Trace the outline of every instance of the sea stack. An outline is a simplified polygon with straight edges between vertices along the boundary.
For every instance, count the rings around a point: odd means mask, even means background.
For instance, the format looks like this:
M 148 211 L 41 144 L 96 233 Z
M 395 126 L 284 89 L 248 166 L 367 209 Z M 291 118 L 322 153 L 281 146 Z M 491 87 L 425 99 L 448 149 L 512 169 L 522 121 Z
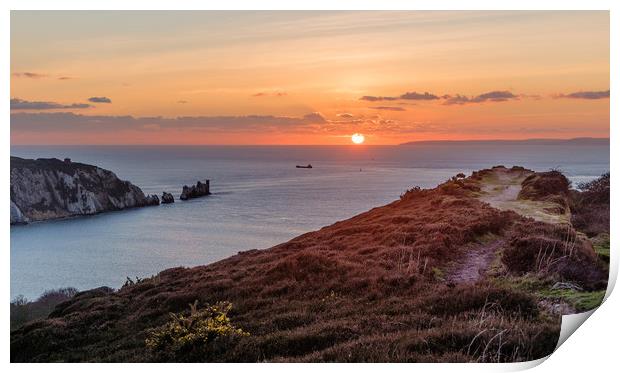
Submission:
M 10 220 L 11 224 L 24 224 L 29 222 L 83 215 L 88 215 L 134 207 L 139 207 L 159 204 L 159 198 L 155 199 L 151 196 L 147 197 L 140 188 L 127 181 L 119 179 L 113 172 L 91 165 L 73 162 L 69 159 L 61 160 L 53 158 L 49 159 L 24 159 L 16 157 L 10 157 L 10 166 Z
M 152 195 L 147 195 L 145 201 L 145 205 L 148 206 L 157 206 L 160 204 L 160 200 L 158 196 L 154 194 Z
M 186 200 L 203 196 L 210 195 L 210 181 L 207 179 L 204 184 L 199 180 L 196 185 L 189 187 L 186 184 L 183 188 L 182 193 L 180 197 L 181 200 Z
M 167 204 L 174 203 L 174 196 L 170 193 L 164 191 L 162 195 L 161 202 L 163 204 Z

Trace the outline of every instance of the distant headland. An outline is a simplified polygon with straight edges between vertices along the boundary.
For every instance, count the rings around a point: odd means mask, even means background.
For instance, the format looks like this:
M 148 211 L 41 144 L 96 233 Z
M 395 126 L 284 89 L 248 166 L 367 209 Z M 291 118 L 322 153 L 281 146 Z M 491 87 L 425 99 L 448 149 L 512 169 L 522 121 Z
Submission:
M 438 145 L 445 144 L 443 145 L 475 144 L 486 145 L 497 144 L 512 145 L 525 144 L 548 145 L 561 145 L 565 144 L 580 145 L 609 145 L 610 138 L 579 137 L 581 138 L 561 139 L 537 139 L 535 138 L 531 139 L 511 140 L 507 139 L 489 140 L 434 140 L 412 141 L 399 144 L 402 145 Z
M 68 157 L 63 160 L 53 158 L 25 159 L 11 156 L 10 193 L 10 225 L 87 215 L 138 207 L 155 206 L 160 205 L 160 198 L 156 195 L 146 195 L 140 188 L 128 181 L 119 179 L 113 172 L 96 166 L 71 161 Z M 180 199 L 185 200 L 211 194 L 209 179 L 204 182 L 198 181 L 195 186 L 184 186 Z M 169 193 L 163 191 L 161 203 L 174 203 L 174 197 Z

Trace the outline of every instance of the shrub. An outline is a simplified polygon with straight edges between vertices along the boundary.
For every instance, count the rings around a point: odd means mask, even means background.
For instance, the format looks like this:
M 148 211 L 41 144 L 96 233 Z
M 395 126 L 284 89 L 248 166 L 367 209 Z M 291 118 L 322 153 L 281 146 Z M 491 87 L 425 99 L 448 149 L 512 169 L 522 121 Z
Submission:
M 10 309 L 11 328 L 12 330 L 28 322 L 38 319 L 46 318 L 55 308 L 59 304 L 72 298 L 77 293 L 77 289 L 70 287 L 45 291 L 37 300 L 31 302 L 21 295 L 17 297 L 11 302 Z
M 235 337 L 246 336 L 250 334 L 234 326 L 227 315 L 233 305 L 227 302 L 220 302 L 212 306 L 208 306 L 200 310 L 197 309 L 198 300 L 194 304 L 190 304 L 190 311 L 189 315 L 170 313 L 171 320 L 161 327 L 151 330 L 145 342 L 147 347 L 155 356 L 157 360 L 170 361 L 207 361 L 229 343 Z
M 577 235 L 576 231 L 569 226 L 553 225 L 529 221 L 516 224 L 513 228 L 509 247 L 502 253 L 502 261 L 508 270 L 514 274 L 521 275 L 528 273 L 534 273 L 564 281 L 574 281 L 589 289 L 597 289 L 605 285 L 607 275 L 597 259 L 596 254 L 589 243 Z
M 571 204 L 572 218 L 572 224 L 578 229 L 591 237 L 595 236 L 601 233 L 609 233 L 610 227 L 610 174 L 606 173 L 597 179 L 586 183 L 581 183 L 578 185 L 579 191 L 572 191 L 570 200 Z
M 400 199 L 402 200 L 408 198 L 406 197 L 411 197 L 414 195 L 418 194 L 422 191 L 421 187 L 417 186 L 413 186 L 413 187 L 407 190 L 402 194 L 400 195 Z
M 592 181 L 578 184 L 578 189 L 580 189 L 585 200 L 592 203 L 610 203 L 610 174 L 609 172 L 602 175 L 598 178 Z
M 558 203 L 557 196 L 566 197 L 569 192 L 570 182 L 560 171 L 549 171 L 548 172 L 536 173 L 529 176 L 522 182 L 522 188 L 518 196 L 519 199 L 539 200 L 544 201 L 550 197 L 556 199 L 552 202 Z

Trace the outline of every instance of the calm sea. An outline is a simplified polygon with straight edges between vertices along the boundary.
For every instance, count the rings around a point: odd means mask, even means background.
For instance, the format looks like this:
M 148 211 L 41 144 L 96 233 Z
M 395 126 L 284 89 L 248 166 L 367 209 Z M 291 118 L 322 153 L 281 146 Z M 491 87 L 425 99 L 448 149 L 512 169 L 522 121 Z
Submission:
M 469 172 L 499 164 L 524 166 L 535 170 L 562 169 L 573 182 L 589 180 L 609 170 L 609 144 L 469 144 L 422 144 L 407 146 L 283 146 L 237 147 L 202 146 L 192 147 L 163 146 L 11 147 L 11 155 L 29 158 L 50 157 L 65 158 L 106 168 L 139 186 L 147 193 L 171 192 L 178 198 L 182 185 L 209 178 L 213 196 L 167 205 L 108 213 L 92 216 L 11 227 L 11 297 L 22 295 L 33 300 L 47 289 L 70 286 L 83 290 L 104 285 L 116 288 L 122 285 L 126 277 L 146 277 L 173 266 L 192 266 L 214 262 L 243 250 L 266 248 L 397 199 L 401 193 L 412 186 L 433 187 L 459 172 Z M 296 169 L 295 164 L 313 164 L 314 169 Z

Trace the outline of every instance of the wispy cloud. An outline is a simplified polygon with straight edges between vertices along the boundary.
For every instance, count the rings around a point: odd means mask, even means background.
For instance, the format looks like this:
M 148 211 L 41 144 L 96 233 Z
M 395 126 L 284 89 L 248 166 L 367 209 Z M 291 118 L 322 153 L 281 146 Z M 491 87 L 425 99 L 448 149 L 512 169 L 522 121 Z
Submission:
M 370 107 L 368 108 L 378 110 L 393 111 L 406 111 L 406 109 L 401 107 L 387 106 L 375 106 L 374 107 Z
M 378 101 L 393 101 L 398 100 L 398 97 L 384 96 L 362 96 L 360 99 L 360 100 L 373 102 Z
M 408 92 L 406 93 L 401 95 L 400 98 L 404 100 L 435 100 L 439 99 L 439 97 L 433 94 L 431 94 L 427 92 L 423 93 L 423 94 L 415 92 Z
M 555 95 L 554 98 L 564 98 L 579 99 L 594 100 L 601 99 L 605 99 L 610 97 L 610 89 L 605 91 L 583 91 L 575 92 L 567 94 L 563 94 Z
M 454 95 L 438 95 L 427 92 L 422 93 L 414 92 L 407 92 L 398 96 L 372 96 L 368 95 L 360 97 L 360 100 L 372 102 L 385 101 L 407 100 L 412 101 L 433 101 L 444 100 L 443 105 L 460 105 L 472 103 L 493 102 L 500 102 L 519 99 L 521 96 L 511 93 L 513 92 L 496 90 L 480 94 L 476 96 Z M 408 103 L 402 102 L 400 104 L 406 104 Z
M 22 78 L 39 79 L 44 78 L 48 76 L 49 75 L 31 72 L 16 72 L 11 75 L 18 78 Z
M 17 98 L 12 98 L 10 101 L 10 110 L 44 110 L 67 109 L 84 109 L 92 107 L 90 104 L 83 103 L 63 104 L 58 103 L 54 102 L 44 101 L 30 101 L 24 100 Z
M 278 91 L 276 92 L 259 92 L 252 95 L 254 97 L 280 97 L 287 96 L 287 94 L 286 92 L 282 92 Z
M 444 105 L 460 105 L 472 103 L 493 102 L 502 102 L 512 100 L 516 100 L 520 97 L 508 91 L 492 91 L 490 92 L 484 93 L 476 96 L 470 97 L 462 95 L 451 96 L 447 96 L 445 102 L 444 100 Z
M 399 96 L 363 96 L 359 99 L 361 100 L 373 102 L 380 101 L 393 101 L 401 99 L 402 100 L 422 100 L 426 101 L 439 99 L 440 97 L 436 95 L 427 92 L 423 93 L 413 92 L 407 92 Z
M 92 97 L 88 98 L 89 103 L 90 102 L 97 103 L 110 103 L 112 102 L 110 98 L 105 97 L 101 96 L 102 97 Z

